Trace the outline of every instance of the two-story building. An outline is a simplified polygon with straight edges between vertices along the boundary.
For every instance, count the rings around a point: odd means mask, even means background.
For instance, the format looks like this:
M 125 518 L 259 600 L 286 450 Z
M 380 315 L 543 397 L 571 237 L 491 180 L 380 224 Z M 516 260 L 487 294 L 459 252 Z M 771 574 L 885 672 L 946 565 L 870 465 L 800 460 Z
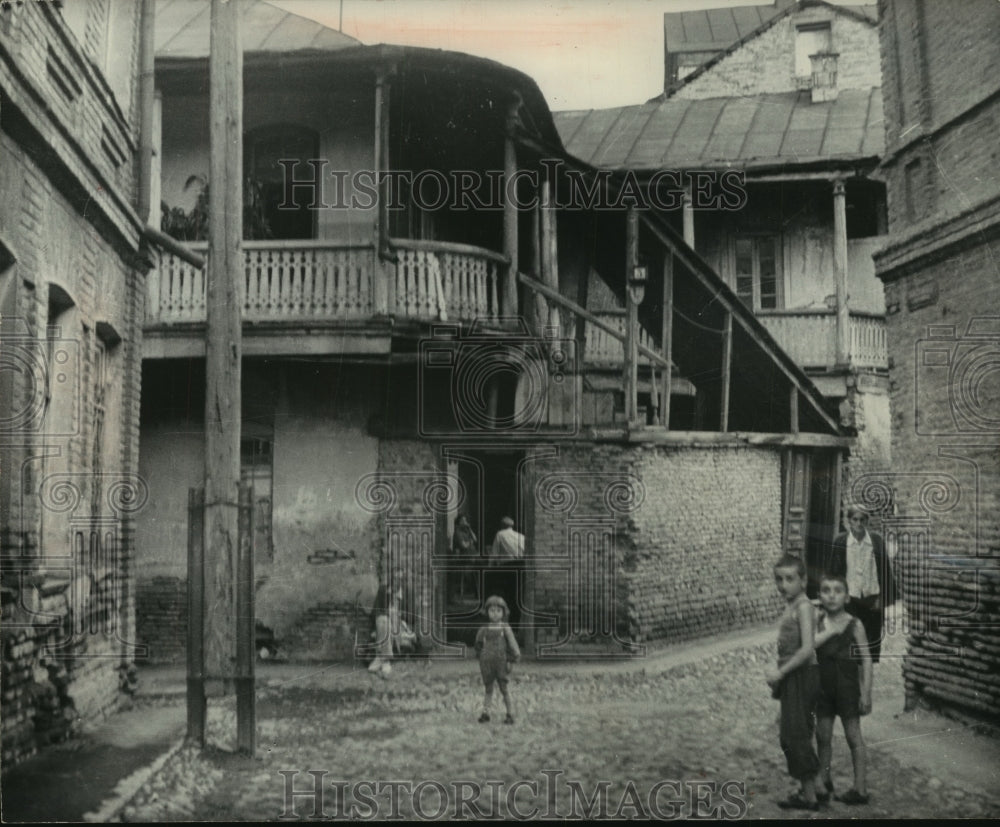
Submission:
M 817 0 L 765 5 L 665 13 L 666 74 L 664 94 L 642 105 L 603 110 L 557 113 L 556 122 L 568 150 L 593 165 L 631 176 L 648 188 L 686 186 L 685 199 L 658 200 L 686 241 L 723 279 L 839 411 L 840 422 L 856 434 L 845 470 L 845 497 L 856 480 L 890 465 L 884 295 L 871 258 L 885 234 L 885 187 L 874 175 L 883 151 L 882 97 L 875 9 L 868 6 L 837 6 Z M 838 530 L 839 516 L 809 529 L 821 535 Z M 732 182 L 743 182 L 738 196 Z
M 132 518 L 147 496 L 137 472 L 141 329 L 145 291 L 144 223 L 138 203 L 141 121 L 137 78 L 140 52 L 140 12 L 138 4 L 75 0 L 71 3 L 0 3 L 0 293 L 0 576 L 2 580 L 2 733 L 4 770 L 46 745 L 66 738 L 78 725 L 115 709 L 130 683 L 129 669 L 138 654 L 134 625 L 134 551 Z
M 804 547 L 811 512 L 800 493 L 815 488 L 811 508 L 832 520 L 840 456 L 850 443 L 815 386 L 724 281 L 656 214 L 581 204 L 573 192 L 596 181 L 596 170 L 566 152 L 544 99 L 530 77 L 492 61 L 435 50 L 357 44 L 261 2 L 247 3 L 243 20 L 245 213 L 242 276 L 243 476 L 253 487 L 257 617 L 291 657 L 348 657 L 367 636 L 367 615 L 376 587 L 398 567 L 406 575 L 405 611 L 422 637 L 443 650 L 475 629 L 482 603 L 485 556 L 457 561 L 448 554 L 455 517 L 468 513 L 484 555 L 504 515 L 527 537 L 520 635 L 532 653 L 559 655 L 584 639 L 626 652 L 636 643 L 695 636 L 770 617 L 779 609 L 769 565 L 786 546 Z M 178 659 L 184 644 L 189 490 L 203 478 L 205 273 L 181 257 L 164 254 L 150 277 L 144 344 L 140 468 L 151 494 L 139 518 L 138 627 L 153 660 Z M 201 226 L 208 198 L 208 16 L 202 3 L 173 0 L 158 7 L 156 81 L 160 104 L 158 150 L 165 227 L 210 257 Z M 604 292 L 636 316 L 632 324 L 590 313 L 588 295 Z M 465 593 L 445 586 L 461 567 L 478 583 Z M 796 471 L 809 456 L 826 471 L 808 480 Z M 615 371 L 603 364 L 612 342 L 620 349 Z

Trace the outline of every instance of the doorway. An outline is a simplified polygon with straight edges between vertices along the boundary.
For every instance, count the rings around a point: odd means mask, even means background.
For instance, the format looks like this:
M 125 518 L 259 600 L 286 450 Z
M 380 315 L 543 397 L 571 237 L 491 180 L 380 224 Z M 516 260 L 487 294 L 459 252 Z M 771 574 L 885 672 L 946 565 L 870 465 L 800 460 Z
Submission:
M 444 449 L 448 471 L 459 479 L 465 491 L 464 503 L 450 516 L 448 528 L 448 561 L 444 574 L 438 585 L 444 594 L 442 624 L 447 642 L 472 644 L 483 619 L 483 604 L 488 594 L 500 592 L 507 600 L 511 613 L 511 625 L 520 640 L 519 625 L 527 587 L 524 571 L 516 566 L 490 567 L 490 552 L 493 541 L 504 517 L 512 518 L 515 530 L 524 535 L 530 535 L 526 525 L 527 515 L 522 494 L 522 477 L 525 454 L 524 450 L 464 448 Z M 475 538 L 474 548 L 456 549 L 456 520 L 462 513 L 466 516 Z

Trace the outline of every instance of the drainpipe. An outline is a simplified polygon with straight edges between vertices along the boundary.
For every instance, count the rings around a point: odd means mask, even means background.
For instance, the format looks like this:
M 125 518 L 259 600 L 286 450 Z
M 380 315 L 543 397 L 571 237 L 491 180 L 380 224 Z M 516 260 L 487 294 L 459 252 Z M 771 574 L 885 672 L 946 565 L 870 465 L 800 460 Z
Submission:
M 139 100 L 140 104 L 139 157 L 137 211 L 140 221 L 144 224 L 149 224 L 152 212 L 151 191 L 153 147 L 153 129 L 155 98 L 154 68 L 155 60 L 155 0 L 141 0 L 140 15 L 140 45 Z

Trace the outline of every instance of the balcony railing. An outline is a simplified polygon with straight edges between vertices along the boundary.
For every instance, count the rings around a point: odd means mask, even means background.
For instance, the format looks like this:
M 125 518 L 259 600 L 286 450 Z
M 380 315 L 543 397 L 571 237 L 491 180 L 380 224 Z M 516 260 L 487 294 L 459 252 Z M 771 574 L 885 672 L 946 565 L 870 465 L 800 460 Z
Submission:
M 587 321 L 585 329 L 586 340 L 584 354 L 584 362 L 595 366 L 604 365 L 616 366 L 624 364 L 624 343 L 598 327 Z M 593 315 L 603 322 L 624 334 L 626 310 L 622 310 L 595 311 Z M 639 343 L 658 353 L 662 350 L 653 340 L 646 330 L 640 327 Z M 650 359 L 640 353 L 638 358 L 639 364 L 648 364 Z
M 393 279 L 393 265 L 377 266 L 374 246 L 321 241 L 299 240 L 291 241 L 244 241 L 244 291 L 243 318 L 248 321 L 361 320 L 380 314 L 423 320 L 495 320 L 499 315 L 497 279 L 506 260 L 498 254 L 472 246 L 435 242 L 401 240 L 392 242 L 398 255 Z M 203 322 L 206 317 L 206 270 L 199 270 L 171 253 L 163 252 L 158 269 L 150 274 L 147 323 Z M 190 243 L 192 249 L 207 256 L 206 242 Z M 377 292 L 375 281 L 386 277 L 390 283 Z M 383 294 L 382 307 L 377 306 L 376 292 Z
M 808 310 L 765 311 L 758 314 L 759 319 L 775 339 L 794 361 L 803 368 L 828 368 L 836 364 L 836 315 L 832 310 Z M 888 358 L 884 318 L 880 315 L 851 311 L 850 316 L 849 341 L 850 365 L 861 368 L 887 368 Z
M 499 315 L 498 292 L 498 275 L 506 261 L 503 256 L 485 249 L 455 243 L 400 239 L 392 239 L 391 244 L 396 250 L 398 258 L 395 283 L 395 305 L 397 314 L 407 318 L 464 320 L 481 319 L 495 321 Z

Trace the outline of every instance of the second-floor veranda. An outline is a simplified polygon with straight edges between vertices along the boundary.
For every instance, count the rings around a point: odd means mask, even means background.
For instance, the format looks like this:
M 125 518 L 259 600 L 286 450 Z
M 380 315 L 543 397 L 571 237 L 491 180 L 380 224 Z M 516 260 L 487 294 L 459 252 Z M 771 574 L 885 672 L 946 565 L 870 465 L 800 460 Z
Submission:
M 407 322 L 492 320 L 517 314 L 517 266 L 530 269 L 543 235 L 538 208 L 516 208 L 510 196 L 538 201 L 546 185 L 539 147 L 561 148 L 545 103 L 533 82 L 517 71 L 468 56 L 393 47 L 354 47 L 331 54 L 248 57 L 244 75 L 244 229 L 243 318 L 250 325 L 360 324 L 366 320 Z M 207 65 L 204 60 L 158 60 L 160 127 L 154 177 L 164 209 L 163 229 L 207 259 L 207 208 L 209 203 Z M 204 320 L 206 269 L 164 251 L 149 278 L 146 337 L 197 335 Z M 288 89 L 289 63 L 298 82 Z

